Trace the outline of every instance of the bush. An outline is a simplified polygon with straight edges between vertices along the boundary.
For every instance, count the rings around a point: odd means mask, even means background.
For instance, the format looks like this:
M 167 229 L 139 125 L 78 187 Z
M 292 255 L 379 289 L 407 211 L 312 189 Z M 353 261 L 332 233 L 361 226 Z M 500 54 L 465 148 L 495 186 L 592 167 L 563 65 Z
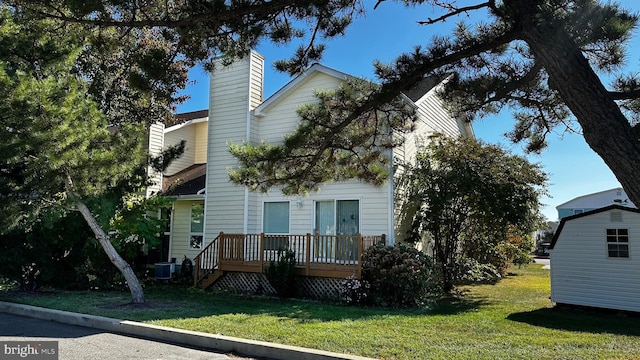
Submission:
M 272 260 L 264 272 L 267 279 L 271 285 L 276 291 L 277 295 L 282 298 L 286 298 L 295 297 L 297 294 L 295 261 L 295 254 L 292 250 L 286 249 L 288 250 L 279 249 L 277 254 L 278 258 L 277 262 Z
M 63 209 L 51 208 L 41 213 L 39 218 L 0 235 L 0 275 L 17 284 L 20 289 L 34 291 L 43 286 L 51 286 L 59 289 L 80 290 L 103 289 L 128 289 L 120 273 L 107 256 L 79 212 L 68 212 Z M 116 239 L 113 244 L 120 250 L 123 257 L 132 267 L 138 276 L 145 274 L 145 263 L 139 256 L 141 244 L 126 239 L 120 242 Z
M 495 265 L 491 264 L 482 263 L 476 260 L 468 258 L 464 258 L 457 261 L 454 276 L 456 285 L 480 283 L 487 284 L 495 284 L 502 278 L 501 271 Z
M 77 264 L 82 263 L 87 256 L 84 246 L 86 240 L 90 235 L 90 231 L 87 226 L 83 226 L 82 220 L 78 214 L 73 213 L 69 216 L 63 216 L 63 213 L 50 210 L 43 219 L 29 223 L 23 228 L 17 228 L 0 235 L 0 274 L 9 280 L 16 283 L 21 290 L 34 291 L 43 286 L 53 286 L 65 289 L 74 287 L 82 276 L 76 269 Z
M 403 244 L 399 244 L 393 247 L 386 247 L 378 246 L 367 249 L 363 254 L 362 279 L 370 284 L 370 300 L 372 304 L 386 306 L 421 306 L 438 297 L 442 294 L 441 283 L 438 271 L 430 257 L 414 248 Z
M 353 275 L 346 279 L 341 282 L 341 288 L 339 289 L 340 301 L 347 305 L 365 305 L 370 303 L 370 291 L 371 287 L 368 281 L 359 279 Z

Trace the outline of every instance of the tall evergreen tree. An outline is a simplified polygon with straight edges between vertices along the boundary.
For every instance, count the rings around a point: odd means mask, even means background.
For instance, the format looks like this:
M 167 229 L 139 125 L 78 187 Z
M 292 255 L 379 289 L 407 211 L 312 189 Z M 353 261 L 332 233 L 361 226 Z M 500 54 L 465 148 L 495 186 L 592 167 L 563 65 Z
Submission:
M 75 208 L 80 212 L 111 261 L 122 273 L 131 291 L 133 303 L 145 302 L 142 288 L 131 268 L 116 251 L 106 231 L 116 208 L 89 208 L 88 201 L 103 196 L 111 196 L 140 190 L 146 183 L 146 154 L 141 141 L 147 124 L 164 116 L 170 109 L 177 87 L 184 85 L 185 71 L 182 63 L 163 55 L 170 54 L 155 32 L 122 33 L 116 44 L 113 29 L 89 31 L 80 26 L 71 24 L 62 26 L 54 21 L 36 19 L 28 12 L 17 11 L 4 5 L 0 7 L 0 86 L 3 96 L 0 100 L 0 172 L 3 176 L 0 185 L 0 202 L 5 210 L 0 232 L 11 231 L 22 226 L 27 232 L 44 207 Z
M 468 120 L 492 114 L 506 107 L 513 109 L 517 122 L 511 136 L 515 141 L 528 141 L 529 150 L 536 151 L 545 145 L 545 138 L 556 126 L 563 126 L 575 120 L 580 127 L 587 143 L 610 167 L 633 202 L 640 203 L 640 185 L 634 177 L 640 170 L 640 128 L 637 119 L 640 82 L 636 76 L 622 74 L 611 88 L 606 87 L 598 73 L 618 70 L 624 56 L 626 44 L 639 19 L 614 3 L 592 0 L 490 0 L 460 7 L 453 1 L 426 0 L 400 0 L 408 6 L 432 6 L 442 10 L 442 15 L 422 22 L 427 25 L 451 19 L 456 15 L 477 11 L 487 11 L 486 22 L 472 27 L 460 25 L 452 35 L 436 37 L 428 47 L 419 47 L 399 57 L 391 65 L 375 64 L 382 87 L 365 96 L 366 101 L 355 101 L 342 126 L 370 115 L 376 104 L 391 102 L 402 91 L 412 88 L 427 76 L 454 75 L 443 93 L 456 115 Z M 250 1 L 186 1 L 152 2 L 101 0 L 87 2 L 75 0 L 9 0 L 13 5 L 34 10 L 38 15 L 62 21 L 117 28 L 158 29 L 190 60 L 210 60 L 213 55 L 241 55 L 264 38 L 284 43 L 303 34 L 294 24 L 310 24 L 309 44 L 300 48 L 291 60 L 278 63 L 281 67 L 295 73 L 304 68 L 310 59 L 319 59 L 323 46 L 317 43 L 318 39 L 342 34 L 350 23 L 349 18 L 364 9 L 358 0 L 299 1 L 295 0 Z M 328 151 L 341 149 L 344 145 L 339 132 L 329 132 L 324 140 L 307 145 L 299 142 L 288 142 L 277 151 L 255 151 L 256 156 L 241 159 L 250 165 L 267 162 L 284 172 L 301 148 L 313 159 L 319 159 Z M 348 147 L 377 150 L 378 143 L 370 140 L 378 133 L 355 134 Z M 329 116 L 313 126 L 331 128 L 335 117 Z M 307 187 L 313 187 L 315 171 L 306 171 L 299 176 L 309 176 Z M 274 184 L 289 184 L 291 177 L 272 178 Z M 242 181 L 253 183 L 260 171 L 246 171 L 251 177 Z M 384 12 L 384 0 L 379 0 L 375 7 Z M 317 161 L 312 165 L 322 169 L 327 162 Z M 298 133 L 309 132 L 307 124 Z

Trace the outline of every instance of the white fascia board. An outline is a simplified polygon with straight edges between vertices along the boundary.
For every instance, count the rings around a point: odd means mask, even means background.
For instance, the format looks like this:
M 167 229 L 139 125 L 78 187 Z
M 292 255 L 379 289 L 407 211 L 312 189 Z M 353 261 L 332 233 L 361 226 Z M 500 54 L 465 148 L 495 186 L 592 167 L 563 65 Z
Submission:
M 186 127 L 190 125 L 208 121 L 208 117 L 202 117 L 204 118 L 193 119 L 183 123 L 172 126 L 168 128 L 165 128 L 164 131 L 165 134 Z
M 167 197 L 173 198 L 175 201 L 192 200 L 204 200 L 205 198 L 205 194 L 191 194 L 190 195 L 186 195 L 170 196 Z

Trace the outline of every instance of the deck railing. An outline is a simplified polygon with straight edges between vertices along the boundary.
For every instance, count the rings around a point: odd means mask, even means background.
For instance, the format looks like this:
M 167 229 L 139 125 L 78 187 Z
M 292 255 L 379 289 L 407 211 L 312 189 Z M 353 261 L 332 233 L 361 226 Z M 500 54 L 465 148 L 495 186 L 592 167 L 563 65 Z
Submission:
M 223 271 L 260 272 L 271 262 L 279 260 L 279 253 L 285 250 L 291 250 L 295 255 L 297 272 L 301 275 L 328 277 L 346 277 L 352 275 L 360 277 L 361 271 L 361 257 L 364 250 L 378 243 L 384 244 L 386 240 L 385 235 L 371 236 L 355 235 L 351 236 L 329 235 L 315 235 L 309 234 L 301 235 L 279 234 L 227 234 L 221 232 L 196 258 L 196 283 L 204 276 L 216 269 Z M 213 254 L 218 255 L 212 259 Z
M 213 241 L 206 246 L 194 259 L 195 264 L 194 269 L 194 287 L 206 277 L 212 273 L 218 268 L 219 264 L 219 237 L 216 237 Z

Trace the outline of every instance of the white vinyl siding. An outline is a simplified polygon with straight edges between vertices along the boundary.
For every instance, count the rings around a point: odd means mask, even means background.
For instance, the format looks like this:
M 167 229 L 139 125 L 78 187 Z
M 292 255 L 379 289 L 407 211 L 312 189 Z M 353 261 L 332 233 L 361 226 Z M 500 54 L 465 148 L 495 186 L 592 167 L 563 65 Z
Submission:
M 282 142 L 284 134 L 290 133 L 296 129 L 299 123 L 300 119 L 296 111 L 300 105 L 308 103 L 317 103 L 317 99 L 313 95 L 315 89 L 331 89 L 335 88 L 340 84 L 340 80 L 327 74 L 317 72 L 299 84 L 295 91 L 287 94 L 269 109 L 266 116 L 258 118 L 259 130 L 259 139 L 271 142 L 278 143 Z
M 161 154 L 164 143 L 164 138 L 163 134 L 164 130 L 164 125 L 161 123 L 154 123 L 150 125 L 148 132 L 148 150 L 150 155 L 156 157 Z M 156 171 L 152 167 L 148 167 L 148 172 L 153 183 L 153 184 L 146 189 L 146 198 L 158 193 L 161 189 L 162 183 L 162 174 Z
M 247 209 L 245 214 L 245 188 L 229 183 L 228 169 L 236 167 L 237 162 L 228 151 L 228 142 L 240 144 L 247 140 L 247 128 L 250 110 L 257 105 L 262 91 L 262 81 L 252 77 L 261 76 L 263 59 L 259 54 L 252 52 L 245 59 L 225 67 L 218 62 L 216 70 L 211 76 L 210 87 L 210 102 L 208 136 L 209 146 L 207 156 L 207 193 L 208 197 L 206 206 L 205 233 L 205 245 L 221 231 L 229 233 L 241 233 L 250 228 L 245 228 L 245 216 L 255 214 L 255 205 L 249 205 L 253 210 Z
M 640 304 L 637 299 L 640 298 L 640 265 L 636 262 L 640 257 L 639 246 L 633 246 L 640 241 L 640 214 L 633 212 L 624 212 L 623 222 L 610 222 L 610 211 L 604 211 L 566 221 L 551 252 L 551 301 L 559 303 L 633 311 L 640 311 Z M 606 228 L 628 229 L 629 258 L 612 258 L 607 255 Z

